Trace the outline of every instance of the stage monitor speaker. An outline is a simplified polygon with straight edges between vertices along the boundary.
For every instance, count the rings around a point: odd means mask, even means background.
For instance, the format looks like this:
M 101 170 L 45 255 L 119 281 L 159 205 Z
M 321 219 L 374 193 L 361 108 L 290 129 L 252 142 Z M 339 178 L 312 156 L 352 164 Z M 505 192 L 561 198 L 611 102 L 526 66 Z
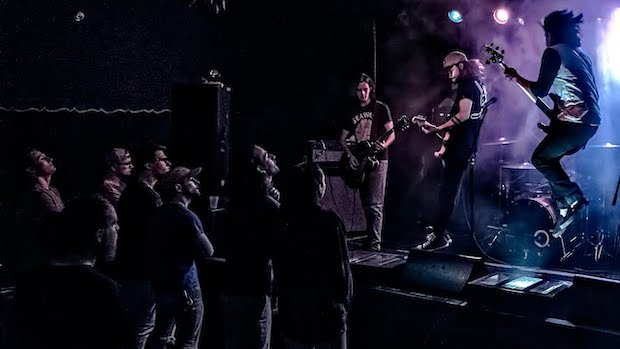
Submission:
M 567 311 L 567 319 L 576 325 L 604 328 L 616 331 L 620 331 L 620 319 L 617 314 L 620 310 L 620 301 L 618 297 L 620 293 L 620 281 L 593 276 L 583 275 L 576 274 L 573 279 L 573 284 L 568 290 L 569 295 L 563 308 Z
M 229 170 L 229 157 L 230 109 L 231 89 L 223 84 L 219 83 L 191 84 L 175 84 L 172 88 L 172 110 L 170 156 L 174 166 L 183 166 L 191 168 L 200 166 L 204 169 L 200 176 L 203 196 L 220 196 L 224 194 Z
M 486 269 L 481 259 L 473 257 L 468 257 L 457 255 L 452 255 L 436 252 L 412 249 L 409 253 L 401 275 L 401 283 L 403 288 L 411 291 L 426 292 L 447 296 L 454 296 L 462 293 L 465 287 L 468 282 L 483 275 Z
M 360 232 L 366 230 L 366 224 L 365 217 L 360 198 L 359 190 L 348 188 L 339 174 L 335 174 L 325 170 L 326 174 L 326 192 L 321 202 L 323 206 L 332 210 L 338 214 L 344 223 L 346 232 Z

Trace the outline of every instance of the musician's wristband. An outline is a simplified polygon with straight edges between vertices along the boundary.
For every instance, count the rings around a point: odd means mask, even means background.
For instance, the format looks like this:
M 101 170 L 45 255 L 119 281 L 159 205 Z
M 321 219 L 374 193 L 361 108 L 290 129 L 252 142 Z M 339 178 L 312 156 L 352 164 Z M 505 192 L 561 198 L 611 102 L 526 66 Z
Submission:
M 449 120 L 452 121 L 454 125 L 457 125 L 461 123 L 461 119 L 460 121 L 456 116 L 453 117 Z

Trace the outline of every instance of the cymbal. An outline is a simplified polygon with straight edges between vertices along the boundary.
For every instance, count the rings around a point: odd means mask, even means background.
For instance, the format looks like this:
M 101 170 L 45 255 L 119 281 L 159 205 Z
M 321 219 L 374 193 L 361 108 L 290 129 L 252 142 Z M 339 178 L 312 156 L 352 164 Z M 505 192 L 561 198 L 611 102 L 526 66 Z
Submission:
M 490 142 L 481 144 L 481 146 L 490 146 L 507 145 L 517 143 L 517 140 L 506 140 L 506 139 L 502 137 L 503 138 L 499 138 L 499 140 L 495 142 Z
M 527 170 L 531 170 L 536 168 L 531 164 L 527 162 L 523 162 L 523 163 L 512 164 L 504 165 L 501 167 L 504 169 Z
M 591 145 L 586 146 L 586 149 L 592 148 L 595 149 L 608 149 L 619 148 L 620 146 L 620 145 L 614 144 L 608 142 L 608 143 L 603 144 Z

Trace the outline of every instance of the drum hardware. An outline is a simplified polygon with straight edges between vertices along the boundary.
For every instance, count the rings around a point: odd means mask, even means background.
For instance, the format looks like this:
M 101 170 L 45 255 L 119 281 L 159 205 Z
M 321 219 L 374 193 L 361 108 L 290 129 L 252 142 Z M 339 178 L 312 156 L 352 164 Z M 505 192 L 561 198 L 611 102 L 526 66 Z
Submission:
M 485 238 L 489 241 L 485 244 L 485 251 L 491 258 L 505 262 L 519 264 L 544 264 L 555 261 L 564 262 L 568 260 L 588 242 L 586 238 L 587 225 L 573 223 L 570 227 L 558 234 L 554 234 L 553 230 L 557 222 L 558 212 L 554 202 L 550 196 L 538 196 L 536 197 L 524 197 L 517 199 L 510 203 L 504 212 L 504 216 L 501 225 L 487 225 L 488 230 L 493 231 Z M 584 213 L 587 220 L 587 209 Z M 493 251 L 494 244 L 498 247 Z

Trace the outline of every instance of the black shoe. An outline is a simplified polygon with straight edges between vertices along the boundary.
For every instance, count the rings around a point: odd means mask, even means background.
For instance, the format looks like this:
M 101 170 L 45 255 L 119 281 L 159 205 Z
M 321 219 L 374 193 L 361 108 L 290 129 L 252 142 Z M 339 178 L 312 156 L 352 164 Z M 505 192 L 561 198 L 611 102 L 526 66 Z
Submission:
M 557 222 L 553 231 L 553 237 L 557 238 L 572 224 L 575 218 L 578 213 L 585 209 L 589 202 L 583 195 L 579 199 L 567 207 L 560 209 L 560 214 Z M 561 214 L 564 213 L 565 210 L 565 215 Z
M 414 247 L 416 249 L 426 250 L 429 251 L 434 251 L 442 249 L 448 247 L 452 244 L 452 239 L 446 231 L 443 235 L 438 235 L 434 233 L 430 233 L 426 235 L 426 240 L 422 243 Z

